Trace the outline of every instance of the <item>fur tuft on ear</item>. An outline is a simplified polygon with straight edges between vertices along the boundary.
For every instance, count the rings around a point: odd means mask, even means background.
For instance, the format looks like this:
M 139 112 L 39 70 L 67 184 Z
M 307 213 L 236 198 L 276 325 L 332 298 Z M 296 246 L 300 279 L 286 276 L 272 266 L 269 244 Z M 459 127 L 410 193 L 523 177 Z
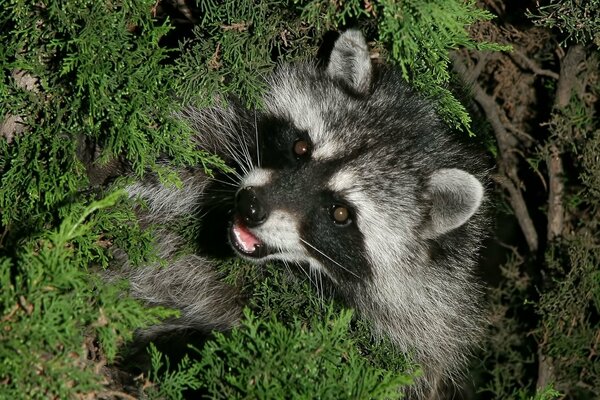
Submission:
M 484 189 L 481 183 L 474 176 L 469 173 L 459 169 L 451 168 L 453 169 L 441 169 L 434 172 L 430 178 L 428 188 L 431 201 L 431 236 L 436 237 L 459 227 L 468 221 L 479 208 L 483 200 L 484 194 Z
M 352 29 L 343 33 L 336 41 L 330 57 L 327 72 L 330 76 L 341 81 L 354 91 L 360 94 L 365 94 L 368 92 L 371 80 L 372 68 L 368 46 L 362 32 Z

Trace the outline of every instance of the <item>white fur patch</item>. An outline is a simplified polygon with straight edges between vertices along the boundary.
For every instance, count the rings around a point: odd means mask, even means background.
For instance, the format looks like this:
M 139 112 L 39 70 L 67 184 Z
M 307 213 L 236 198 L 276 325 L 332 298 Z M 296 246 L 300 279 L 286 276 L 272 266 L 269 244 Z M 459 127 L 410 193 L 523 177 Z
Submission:
M 299 222 L 296 217 L 288 212 L 281 210 L 274 210 L 269 215 L 266 221 L 257 227 L 251 228 L 252 233 L 256 235 L 260 240 L 269 246 L 279 250 L 285 254 L 292 254 L 295 256 L 306 256 L 305 252 L 299 251 L 304 249 L 301 242 L 298 226 Z
M 322 137 L 325 130 L 320 108 L 315 104 L 313 96 L 302 89 L 297 87 L 294 81 L 290 82 L 286 81 L 285 76 L 278 79 L 275 83 L 278 88 L 270 93 L 266 100 L 266 106 L 269 111 L 286 119 L 291 120 L 296 128 L 307 131 L 314 140 Z
M 259 187 L 264 186 L 270 183 L 272 175 L 272 171 L 264 168 L 253 168 L 249 173 L 244 176 L 241 186 L 242 188 L 251 186 L 254 187 Z
M 328 182 L 328 187 L 332 190 L 343 195 L 352 205 L 355 209 L 356 217 L 356 223 L 364 238 L 368 257 L 374 266 L 386 265 L 393 266 L 402 255 L 406 247 L 406 241 L 411 239 L 404 234 L 407 230 L 406 228 L 411 225 L 410 219 L 404 213 L 386 213 L 376 204 L 365 191 L 360 182 L 361 178 L 352 170 L 347 169 L 334 174 Z
M 357 182 L 357 176 L 353 171 L 349 170 L 343 170 L 336 173 L 329 179 L 328 186 L 332 191 L 342 193 L 347 191 L 351 191 L 356 186 Z
M 312 158 L 316 160 L 322 161 L 334 158 L 339 152 L 340 148 L 339 143 L 332 141 L 327 142 L 317 143 L 312 153 Z
M 138 197 L 147 202 L 148 206 L 154 213 L 172 216 L 177 216 L 192 212 L 197 205 L 197 201 L 202 195 L 204 188 L 196 183 L 197 178 L 189 178 L 182 181 L 183 185 L 180 188 L 173 185 L 167 186 L 161 184 L 149 185 L 138 182 L 132 184 L 126 187 L 127 192 L 131 198 Z
M 347 169 L 334 174 L 328 182 L 328 187 L 332 190 L 343 195 L 355 209 L 357 226 L 364 236 L 368 255 L 374 265 L 393 265 L 404 253 L 408 243 L 412 238 L 409 234 L 414 223 L 409 209 L 398 212 L 387 211 L 383 208 L 388 207 L 384 204 L 377 204 L 364 189 L 361 183 L 361 177 L 352 170 Z
M 389 267 L 393 268 L 396 263 L 406 254 L 407 242 L 411 240 L 411 237 L 406 235 L 410 230 L 411 221 L 406 216 L 401 213 L 393 213 L 391 214 L 382 212 L 376 204 L 363 192 L 357 190 L 346 193 L 346 198 L 354 205 L 356 214 L 356 222 L 364 238 L 368 256 L 373 266 L 384 269 Z M 386 275 L 385 271 L 381 274 Z
M 270 213 L 268 218 L 262 225 L 250 229 L 259 239 L 269 247 L 278 250 L 275 254 L 268 255 L 264 260 L 275 260 L 282 261 L 286 263 L 299 263 L 308 262 L 309 266 L 313 269 L 320 272 L 327 272 L 319 261 L 313 258 L 311 254 L 307 251 L 306 242 L 301 238 L 298 227 L 300 223 L 293 214 L 283 210 L 276 210 Z

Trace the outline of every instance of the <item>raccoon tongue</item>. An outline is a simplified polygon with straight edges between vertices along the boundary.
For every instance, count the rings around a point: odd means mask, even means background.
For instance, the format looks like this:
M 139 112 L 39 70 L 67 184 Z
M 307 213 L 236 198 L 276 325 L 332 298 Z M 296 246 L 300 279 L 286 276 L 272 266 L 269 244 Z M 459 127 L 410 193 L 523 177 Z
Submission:
M 233 233 L 238 244 L 244 252 L 249 254 L 254 253 L 258 246 L 259 248 L 261 244 L 259 239 L 254 236 L 245 226 L 238 221 L 233 224 Z

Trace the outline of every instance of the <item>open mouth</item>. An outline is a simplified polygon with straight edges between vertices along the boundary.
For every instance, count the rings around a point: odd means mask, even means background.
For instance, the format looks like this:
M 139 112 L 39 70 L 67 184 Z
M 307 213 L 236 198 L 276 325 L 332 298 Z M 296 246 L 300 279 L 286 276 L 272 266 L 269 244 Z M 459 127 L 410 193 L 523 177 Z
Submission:
M 248 257 L 258 259 L 265 257 L 270 253 L 266 245 L 249 230 L 249 228 L 244 225 L 240 219 L 235 217 L 229 231 L 229 239 L 234 249 L 242 255 Z

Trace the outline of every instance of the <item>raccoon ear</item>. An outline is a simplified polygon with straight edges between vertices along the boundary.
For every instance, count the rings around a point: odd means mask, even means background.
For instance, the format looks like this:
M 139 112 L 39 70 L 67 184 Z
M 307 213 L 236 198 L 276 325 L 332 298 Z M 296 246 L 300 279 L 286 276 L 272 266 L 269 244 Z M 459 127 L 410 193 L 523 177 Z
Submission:
M 327 72 L 332 78 L 340 80 L 353 90 L 360 94 L 367 94 L 371 82 L 372 68 L 368 46 L 364 37 L 360 31 L 352 29 L 344 32 L 336 41 L 329 60 L 327 68 Z
M 479 180 L 469 173 L 459 169 L 451 168 L 453 169 L 441 169 L 434 172 L 430 178 L 428 188 L 431 201 L 431 235 L 435 237 L 450 231 L 461 226 L 468 221 L 479 208 L 482 202 L 484 195 L 484 189 Z

